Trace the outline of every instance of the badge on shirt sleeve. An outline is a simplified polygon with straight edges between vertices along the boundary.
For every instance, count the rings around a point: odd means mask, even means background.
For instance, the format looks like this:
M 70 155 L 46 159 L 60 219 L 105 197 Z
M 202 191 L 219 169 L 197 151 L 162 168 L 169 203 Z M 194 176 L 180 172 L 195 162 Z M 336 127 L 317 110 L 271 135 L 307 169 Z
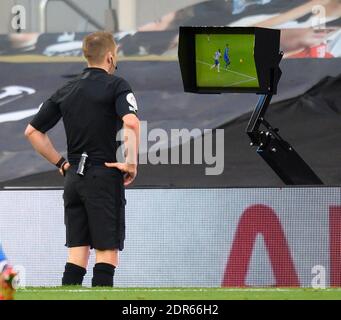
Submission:
M 137 104 L 136 99 L 133 93 L 129 93 L 128 95 L 127 93 L 126 99 L 129 104 L 129 110 L 134 112 L 136 113 L 138 109 L 138 108 Z

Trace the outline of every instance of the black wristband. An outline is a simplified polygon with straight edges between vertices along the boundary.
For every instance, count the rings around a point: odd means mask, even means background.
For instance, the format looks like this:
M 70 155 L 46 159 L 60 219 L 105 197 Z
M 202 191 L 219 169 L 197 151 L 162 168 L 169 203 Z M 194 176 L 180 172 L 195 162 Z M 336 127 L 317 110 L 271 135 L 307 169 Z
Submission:
M 67 160 L 63 157 L 61 157 L 59 161 L 56 163 L 56 167 L 59 169 L 61 168 L 66 161 Z

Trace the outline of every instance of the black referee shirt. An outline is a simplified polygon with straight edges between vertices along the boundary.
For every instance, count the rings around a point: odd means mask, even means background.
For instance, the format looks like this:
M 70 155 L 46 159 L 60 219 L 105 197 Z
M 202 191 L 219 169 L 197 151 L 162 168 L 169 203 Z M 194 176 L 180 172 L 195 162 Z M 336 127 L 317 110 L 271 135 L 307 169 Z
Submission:
M 113 75 L 109 75 L 105 70 L 98 68 L 85 68 L 83 73 L 65 85 L 54 93 L 47 101 L 43 103 L 39 111 L 30 123 L 37 130 L 44 133 L 56 125 L 56 124 L 62 117 L 66 133 L 68 152 L 68 159 L 78 159 L 83 152 L 87 152 L 90 160 L 101 162 L 116 162 L 116 151 L 122 142 L 116 140 L 117 132 L 123 127 L 122 117 L 128 114 L 137 114 L 137 106 L 135 98 L 130 85 L 123 79 Z

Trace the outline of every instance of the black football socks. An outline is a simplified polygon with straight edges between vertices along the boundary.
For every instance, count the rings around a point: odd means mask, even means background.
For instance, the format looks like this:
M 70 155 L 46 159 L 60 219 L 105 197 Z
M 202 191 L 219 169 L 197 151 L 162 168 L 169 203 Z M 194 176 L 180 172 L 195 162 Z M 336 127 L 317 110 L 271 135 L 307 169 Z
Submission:
M 62 280 L 62 285 L 65 286 L 78 285 L 82 285 L 83 280 L 86 273 L 86 269 L 80 266 L 70 263 L 66 263 L 65 268 L 65 269 Z
M 96 263 L 93 269 L 92 287 L 113 287 L 113 281 L 115 270 L 115 266 L 105 263 Z

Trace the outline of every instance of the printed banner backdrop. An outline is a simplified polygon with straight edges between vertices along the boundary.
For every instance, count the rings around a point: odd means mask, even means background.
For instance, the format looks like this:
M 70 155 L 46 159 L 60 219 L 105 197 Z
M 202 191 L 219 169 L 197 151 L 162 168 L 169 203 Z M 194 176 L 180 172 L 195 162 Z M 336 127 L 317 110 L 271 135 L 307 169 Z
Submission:
M 319 188 L 197 189 L 130 190 L 126 191 L 127 205 L 127 230 L 125 248 L 121 255 L 121 261 L 114 284 L 120 287 L 183 287 L 296 286 L 308 287 L 325 281 L 326 286 L 341 286 L 341 188 Z M 0 233 L 3 246 L 14 264 L 18 265 L 27 286 L 59 286 L 66 255 L 61 190 L 39 191 L 7 191 L 0 191 Z M 93 258 L 84 284 L 90 285 Z
M 257 101 L 257 96 L 249 94 L 209 95 L 196 95 L 184 93 L 177 57 L 178 43 L 178 28 L 182 25 L 205 25 L 256 26 L 282 29 L 281 46 L 286 58 L 281 64 L 283 75 L 279 85 L 278 95 L 274 97 L 273 102 L 296 98 L 285 103 L 286 119 L 281 113 L 280 128 L 284 138 L 291 134 L 289 142 L 295 147 L 301 148 L 295 141 L 300 140 L 305 153 L 304 158 L 316 171 L 327 185 L 341 184 L 337 169 L 341 155 L 334 142 L 338 141 L 339 97 L 337 84 L 331 89 L 322 86 L 314 89 L 319 95 L 310 95 L 311 88 L 327 77 L 340 77 L 341 37 L 341 4 L 339 0 L 327 0 L 322 7 L 312 1 L 306 0 L 289 1 L 283 0 L 211 0 L 198 3 L 167 14 L 156 21 L 148 23 L 133 30 L 115 33 L 114 37 L 119 45 L 119 62 L 117 75 L 125 78 L 131 85 L 137 97 L 140 119 L 148 122 L 148 133 L 155 128 L 161 128 L 169 133 L 173 129 L 211 129 L 222 127 L 228 132 L 245 114 L 252 111 Z M 13 33 L 0 36 L 0 136 L 4 138 L 0 142 L 0 185 L 61 186 L 56 176 L 43 178 L 38 175 L 53 169 L 50 164 L 36 154 L 23 135 L 26 126 L 38 110 L 38 106 L 58 88 L 81 72 L 85 65 L 82 55 L 82 40 L 86 32 L 65 32 L 61 33 Z M 226 167 L 239 174 L 231 178 L 231 173 L 224 170 L 225 175 L 208 180 L 197 167 L 189 166 L 185 171 L 191 170 L 192 181 L 180 181 L 184 175 L 165 172 L 164 167 L 146 166 L 141 170 L 136 182 L 137 186 L 176 186 L 197 187 L 199 178 L 201 187 L 213 186 L 219 187 L 271 185 L 278 186 L 282 183 L 249 147 L 249 141 L 239 127 L 234 132 L 234 140 L 228 137 L 226 145 Z M 64 127 L 60 124 L 49 133 L 59 152 L 66 153 Z M 150 181 L 150 171 L 159 170 L 167 177 L 157 181 Z M 301 131 L 282 129 L 283 125 L 288 127 L 292 125 L 299 126 Z M 298 109 L 302 114 L 303 123 L 296 117 Z M 140 151 L 144 154 L 149 150 L 142 144 Z M 307 124 L 314 120 L 313 131 Z M 246 170 L 258 173 L 252 177 Z M 170 143 L 166 138 L 162 144 Z M 315 117 L 317 111 L 322 117 Z M 311 131 L 317 138 L 311 138 Z M 324 130 L 328 121 L 328 131 Z M 330 100 L 329 95 L 337 97 Z M 297 107 L 302 102 L 303 106 Z M 234 143 L 238 146 L 235 150 Z
M 119 54 L 123 57 L 136 57 L 161 60 L 176 59 L 178 43 L 178 26 L 253 26 L 282 29 L 281 46 L 286 58 L 326 58 L 341 57 L 341 3 L 337 0 L 324 1 L 324 5 L 308 0 L 297 0 L 293 1 L 281 0 L 210 0 L 186 7 L 180 10 L 168 13 L 156 21 L 145 24 L 134 30 L 115 33 L 115 38 L 119 46 Z M 0 61 L 8 61 L 8 57 L 20 55 L 23 60 L 32 59 L 32 55 L 44 57 L 82 57 L 82 39 L 86 33 L 66 32 L 62 34 L 21 33 L 0 36 Z
M 178 62 L 132 61 L 124 61 L 119 64 L 118 75 L 127 79 L 134 89 L 138 102 L 140 119 L 148 122 L 148 126 L 142 128 L 143 137 L 147 137 L 153 129 L 158 128 L 166 131 L 169 138 L 172 129 L 201 129 L 198 131 L 219 127 L 225 130 L 225 170 L 221 176 L 205 176 L 206 165 L 188 165 L 179 166 L 173 165 L 154 166 L 149 164 L 141 166 L 135 185 L 142 187 L 149 186 L 158 187 L 162 186 L 189 187 L 279 186 L 283 184 L 272 171 L 259 157 L 249 145 L 249 139 L 244 131 L 258 98 L 255 94 L 196 95 L 183 92 Z M 267 114 L 267 119 L 272 125 L 279 127 L 282 137 L 291 143 L 321 178 L 326 185 L 340 185 L 341 179 L 339 167 L 341 156 L 339 145 L 341 100 L 339 90 L 341 81 L 340 70 L 340 59 L 287 59 L 282 62 L 283 78 L 280 83 L 279 94 L 274 98 L 274 102 L 286 99 L 291 99 L 271 106 Z M 78 63 L 0 63 L 0 138 L 0 186 L 62 186 L 62 180 L 56 174 L 46 177 L 32 176 L 56 169 L 34 151 L 24 136 L 24 129 L 37 111 L 40 104 L 73 75 L 81 72 L 83 65 Z M 61 122 L 48 133 L 59 152 L 66 153 L 66 148 L 64 128 Z M 140 151 L 143 155 L 155 141 L 142 138 Z M 161 138 L 165 145 L 170 145 L 170 139 Z M 332 75 L 336 78 L 328 77 L 317 84 L 325 75 Z M 12 181 L 21 178 L 25 180 Z

